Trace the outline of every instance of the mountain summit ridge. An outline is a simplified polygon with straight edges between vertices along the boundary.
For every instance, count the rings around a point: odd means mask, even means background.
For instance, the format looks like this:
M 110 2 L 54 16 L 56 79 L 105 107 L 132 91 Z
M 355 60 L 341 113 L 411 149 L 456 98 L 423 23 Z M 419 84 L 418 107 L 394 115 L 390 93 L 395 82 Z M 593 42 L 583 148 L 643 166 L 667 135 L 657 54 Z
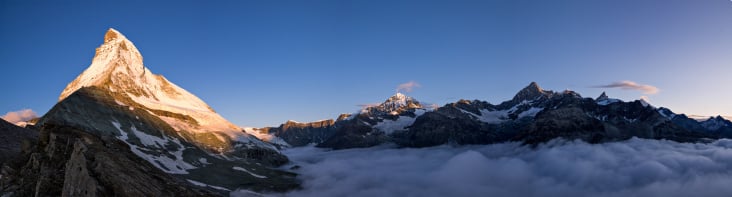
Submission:
M 215 132 L 224 134 L 233 139 L 245 139 L 249 138 L 239 127 L 228 121 L 215 112 L 212 108 L 198 97 L 169 81 L 161 75 L 154 74 L 144 65 L 142 55 L 132 42 L 117 30 L 110 28 L 105 34 L 104 43 L 98 48 L 90 66 L 64 89 L 59 98 L 61 101 L 80 88 L 94 86 L 129 97 L 130 99 L 116 98 L 115 102 L 121 105 L 129 105 L 134 102 L 155 110 L 160 110 L 185 116 L 190 117 L 186 122 L 175 118 L 164 118 L 165 121 L 176 129 L 199 133 L 204 132 Z
M 592 143 L 601 143 L 629 139 L 633 137 L 653 139 L 666 139 L 683 142 L 702 141 L 706 139 L 732 136 L 732 123 L 719 118 L 712 118 L 702 124 L 662 108 L 657 108 L 642 100 L 626 102 L 609 96 L 604 92 L 596 99 L 582 97 L 579 93 L 568 90 L 557 92 L 541 88 L 538 83 L 532 81 L 529 85 L 519 90 L 511 100 L 504 101 L 497 105 L 478 100 L 461 100 L 433 109 L 416 108 L 388 114 L 388 110 L 376 110 L 394 103 L 402 104 L 407 97 L 401 94 L 394 95 L 380 105 L 367 107 L 359 113 L 348 115 L 342 115 L 332 124 L 299 129 L 273 128 L 271 134 L 295 146 L 314 143 L 319 147 L 339 149 L 367 147 L 385 143 L 394 143 L 403 147 L 425 147 L 446 144 L 485 144 L 517 141 L 529 144 L 543 143 L 555 138 L 579 139 Z M 307 136 L 316 133 L 318 138 L 307 141 L 297 136 Z

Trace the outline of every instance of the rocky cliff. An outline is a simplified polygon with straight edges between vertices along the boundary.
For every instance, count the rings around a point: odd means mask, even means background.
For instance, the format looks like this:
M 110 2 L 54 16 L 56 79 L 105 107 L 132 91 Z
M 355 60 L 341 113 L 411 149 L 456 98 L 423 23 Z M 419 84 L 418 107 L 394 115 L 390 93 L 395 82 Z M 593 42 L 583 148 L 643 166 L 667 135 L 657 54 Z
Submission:
M 2 192 L 11 196 L 214 196 L 218 194 L 191 184 L 164 172 L 134 154 L 128 145 L 120 140 L 109 137 L 100 137 L 74 127 L 46 124 L 41 129 L 40 139 L 38 144 L 30 150 L 22 157 L 3 167 L 1 183 L 2 187 Z

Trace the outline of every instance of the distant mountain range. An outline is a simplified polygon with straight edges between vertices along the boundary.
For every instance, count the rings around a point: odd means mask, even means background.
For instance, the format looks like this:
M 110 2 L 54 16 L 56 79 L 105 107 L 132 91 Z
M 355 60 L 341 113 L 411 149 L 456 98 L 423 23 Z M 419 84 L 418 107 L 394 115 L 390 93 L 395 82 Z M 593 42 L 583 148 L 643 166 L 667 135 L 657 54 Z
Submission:
M 515 141 L 533 145 L 557 138 L 578 139 L 593 143 L 625 140 L 633 137 L 693 142 L 732 136 L 732 122 L 719 116 L 699 121 L 682 114 L 677 114 L 666 108 L 657 108 L 642 100 L 627 102 L 611 98 L 604 93 L 595 99 L 583 97 L 572 91 L 557 92 L 545 90 L 533 82 L 521 90 L 510 100 L 497 104 L 476 100 L 462 100 L 439 107 L 428 107 L 414 98 L 397 93 L 378 105 L 366 107 L 357 113 L 341 115 L 335 119 L 306 123 L 289 121 L 277 127 L 257 128 L 241 128 L 224 119 L 199 98 L 169 81 L 163 76 L 154 74 L 143 65 L 142 56 L 131 41 L 115 29 L 109 29 L 104 36 L 104 43 L 98 48 L 90 66 L 63 90 L 56 105 L 39 119 L 28 123 L 27 130 L 3 121 L 0 125 L 0 140 L 6 141 L 0 148 L 0 161 L 3 165 L 0 175 L 0 191 L 18 196 L 195 196 L 224 195 L 235 189 L 280 192 L 300 188 L 295 174 L 275 168 L 288 162 L 288 158 L 279 152 L 283 148 L 311 145 L 336 149 L 368 147 L 386 143 L 393 143 L 403 147 L 424 147 L 442 145 L 485 144 Z
M 666 108 L 656 108 L 642 99 L 628 102 L 608 97 L 604 92 L 595 99 L 582 97 L 578 93 L 571 91 L 556 92 L 542 89 L 537 83 L 533 82 L 521 90 L 511 99 L 497 105 L 477 100 L 460 100 L 434 109 L 426 108 L 415 99 L 399 93 L 392 96 L 378 106 L 366 107 L 360 113 L 342 115 L 335 120 L 330 120 L 308 123 L 287 122 L 277 127 L 254 129 L 262 135 L 270 135 L 269 139 L 276 139 L 281 146 L 303 146 L 309 144 L 336 149 L 368 147 L 386 143 L 394 143 L 406 147 L 423 147 L 447 144 L 485 144 L 512 141 L 518 141 L 530 144 L 545 142 L 555 138 L 578 139 L 593 143 L 625 140 L 633 137 L 655 139 L 666 139 L 685 142 L 706 140 L 732 136 L 732 122 L 720 116 L 713 117 L 700 121 L 690 118 L 683 114 L 677 114 Z

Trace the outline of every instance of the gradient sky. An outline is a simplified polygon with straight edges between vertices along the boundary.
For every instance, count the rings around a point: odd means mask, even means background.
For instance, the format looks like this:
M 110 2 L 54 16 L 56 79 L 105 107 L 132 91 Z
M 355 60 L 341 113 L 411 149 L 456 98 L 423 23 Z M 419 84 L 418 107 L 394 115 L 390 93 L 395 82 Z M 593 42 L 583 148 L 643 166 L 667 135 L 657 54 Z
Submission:
M 403 1 L 155 1 L 73 2 L 0 0 L 0 81 L 4 86 L 0 99 L 0 113 L 30 108 L 42 115 L 53 106 L 64 87 L 90 65 L 96 47 L 102 44 L 105 31 L 111 27 L 120 31 L 138 47 L 148 68 L 200 97 L 226 118 L 241 126 L 275 126 L 287 120 L 307 121 L 335 118 L 338 114 L 356 112 L 361 104 L 381 102 L 394 93 L 399 84 L 414 81 L 422 86 L 407 94 L 424 102 L 442 105 L 462 98 L 485 100 L 494 104 L 509 99 L 519 90 L 534 80 L 546 89 L 559 90 L 572 89 L 587 97 L 597 97 L 603 90 L 616 99 L 635 100 L 646 94 L 653 105 L 668 107 L 678 113 L 706 115 L 732 115 L 732 2 L 728 0 L 563 0 Z M 653 94 L 615 88 L 591 88 L 625 80 L 658 87 L 660 92 Z

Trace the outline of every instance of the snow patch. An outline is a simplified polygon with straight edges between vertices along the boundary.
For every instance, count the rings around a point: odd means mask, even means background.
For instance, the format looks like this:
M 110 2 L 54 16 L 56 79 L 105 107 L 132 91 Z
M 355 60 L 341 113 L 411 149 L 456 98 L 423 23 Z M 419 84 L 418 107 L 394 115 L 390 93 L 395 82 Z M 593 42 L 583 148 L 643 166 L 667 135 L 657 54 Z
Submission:
M 206 158 L 199 158 L 199 162 L 203 164 L 212 164 L 208 162 Z
M 608 105 L 613 103 L 622 102 L 621 100 L 617 99 L 604 99 L 602 100 L 598 100 L 597 103 L 599 105 L 604 105 L 602 106 Z
M 287 147 L 292 147 L 285 140 L 272 134 L 270 134 L 266 132 L 262 132 L 254 128 L 248 127 L 243 128 L 243 129 L 245 133 L 252 135 L 263 141 L 273 144 L 275 144 Z
M 671 120 L 677 115 L 667 110 L 659 109 L 658 108 L 657 112 L 664 117 L 670 120 Z M 669 113 L 666 113 L 667 112 Z
M 210 185 L 200 182 L 188 179 L 185 179 L 189 182 L 197 186 L 204 187 L 208 187 L 213 188 L 218 190 L 227 191 L 232 191 L 228 189 L 223 187 Z
M 238 167 L 234 166 L 236 167 L 232 167 L 232 169 L 240 171 L 246 172 L 253 176 L 257 178 L 268 178 L 265 176 L 256 174 L 244 168 Z
M 142 144 L 149 147 L 152 146 L 157 146 L 161 148 L 164 148 L 164 144 L 168 144 L 169 140 L 165 139 L 142 132 L 136 129 L 135 125 L 131 126 L 131 130 L 135 136 L 139 139 Z
M 388 135 L 391 134 L 396 131 L 403 130 L 407 127 L 412 125 L 416 120 L 419 116 L 423 115 L 426 111 L 425 109 L 416 109 L 415 112 L 415 117 L 404 116 L 400 116 L 395 120 L 383 120 L 382 122 L 376 123 L 378 124 L 372 127 L 383 132 Z
M 528 117 L 532 117 L 536 116 L 537 113 L 541 112 L 544 108 L 533 107 L 523 112 L 518 115 L 518 118 Z
M 505 110 L 495 110 L 483 109 L 479 110 L 481 116 L 474 113 L 461 109 L 460 110 L 464 113 L 471 115 L 478 119 L 479 121 L 490 124 L 499 124 L 506 121 L 510 120 L 509 115 L 514 113 L 518 110 L 520 106 L 529 105 L 534 101 L 525 100 L 515 105 L 509 109 Z M 544 109 L 539 107 L 532 107 L 527 110 L 519 113 L 517 118 L 529 117 L 533 117 Z
M 140 147 L 135 144 L 128 142 L 130 133 L 122 129 L 120 123 L 116 121 L 112 121 L 113 126 L 120 132 L 120 136 L 116 137 L 130 146 L 130 150 L 139 157 L 144 159 L 158 168 L 169 174 L 188 174 L 187 170 L 197 168 L 183 160 L 183 151 L 185 148 L 177 138 L 169 138 L 163 135 L 164 139 L 154 136 L 149 135 L 139 131 L 133 127 L 131 127 L 132 132 L 131 133 L 136 136 L 145 147 Z M 177 145 L 178 149 L 174 151 L 167 151 L 165 148 L 168 143 L 172 143 Z M 160 151 L 172 154 L 174 158 L 167 157 L 165 154 L 155 155 L 145 153 L 148 152 L 160 152 Z M 154 147 L 147 147 L 152 146 Z

